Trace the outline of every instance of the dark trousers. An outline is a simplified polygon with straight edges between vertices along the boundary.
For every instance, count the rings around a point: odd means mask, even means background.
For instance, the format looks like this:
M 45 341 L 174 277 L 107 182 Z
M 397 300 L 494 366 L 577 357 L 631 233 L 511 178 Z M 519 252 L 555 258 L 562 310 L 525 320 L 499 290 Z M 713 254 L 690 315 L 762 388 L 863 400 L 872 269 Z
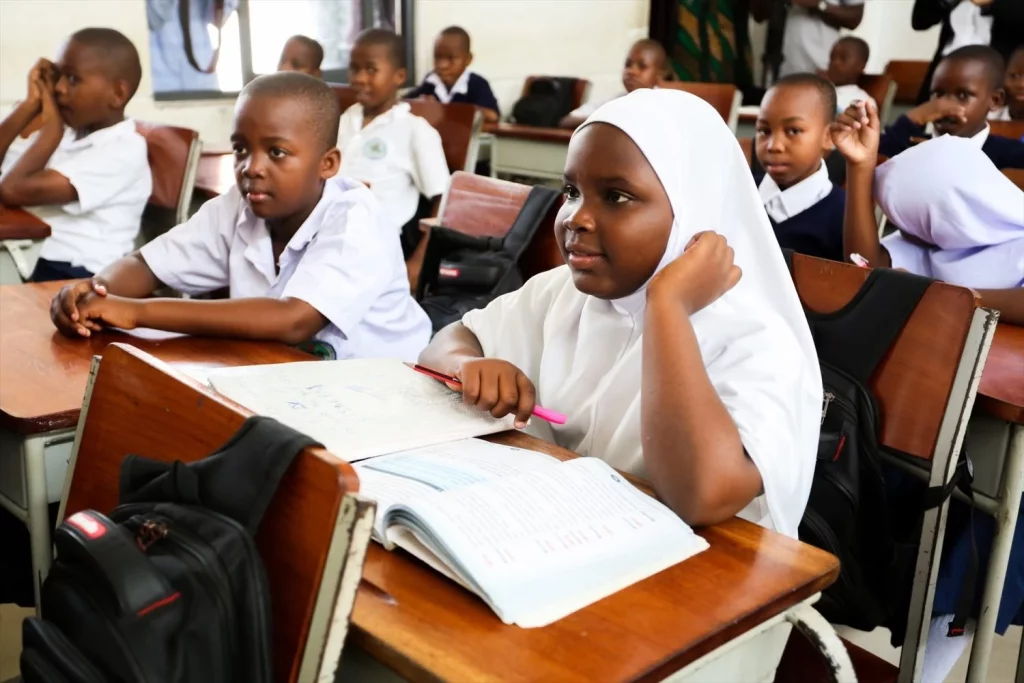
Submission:
M 28 281 L 35 282 L 42 282 L 75 279 L 91 278 L 94 274 L 83 267 L 73 265 L 68 262 L 55 261 L 39 258 L 31 275 Z

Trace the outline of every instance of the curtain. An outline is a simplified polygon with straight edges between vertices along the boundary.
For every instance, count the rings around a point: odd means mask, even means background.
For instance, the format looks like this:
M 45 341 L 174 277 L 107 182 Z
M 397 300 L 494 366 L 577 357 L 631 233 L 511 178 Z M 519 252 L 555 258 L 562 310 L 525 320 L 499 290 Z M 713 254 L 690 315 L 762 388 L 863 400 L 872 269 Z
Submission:
M 734 83 L 743 90 L 752 84 L 752 63 L 748 32 L 749 0 L 651 0 L 649 36 L 662 43 L 668 53 L 673 71 L 680 80 L 690 81 Z

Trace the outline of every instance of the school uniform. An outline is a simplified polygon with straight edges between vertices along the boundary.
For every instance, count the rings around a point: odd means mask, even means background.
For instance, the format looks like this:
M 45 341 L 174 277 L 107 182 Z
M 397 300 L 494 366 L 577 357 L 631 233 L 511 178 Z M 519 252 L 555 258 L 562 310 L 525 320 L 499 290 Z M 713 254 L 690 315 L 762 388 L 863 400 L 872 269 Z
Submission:
M 811 10 L 791 5 L 786 16 L 782 50 L 783 59 L 779 73 L 780 77 L 798 73 L 814 73 L 827 67 L 832 47 L 839 38 L 839 30 L 828 25 L 817 13 L 817 9 Z M 864 0 L 827 0 L 830 5 L 852 6 L 864 4 Z
M 45 168 L 61 173 L 74 186 L 78 196 L 77 200 L 66 204 L 25 207 L 51 226 L 51 236 L 43 241 L 37 271 L 31 279 L 38 281 L 68 277 L 87 277 L 132 251 L 144 209 L 151 193 L 151 174 L 147 157 L 147 142 L 137 131 L 134 120 L 125 120 L 76 140 L 74 131 L 68 128 Z M 8 150 L 0 168 L 5 174 L 35 141 L 38 132 L 26 138 L 17 138 Z
M 381 226 L 378 202 L 364 185 L 350 179 L 338 177 L 327 180 L 320 201 L 283 250 L 275 273 L 270 233 L 264 220 L 254 214 L 236 188 L 206 203 L 190 220 L 144 246 L 140 253 L 154 274 L 164 284 L 188 294 L 198 294 L 229 287 L 231 298 L 261 297 L 301 299 L 317 309 L 329 322 L 315 337 L 319 354 L 338 359 L 381 357 L 414 361 L 430 339 L 431 325 L 425 313 L 411 297 L 398 239 Z
M 736 425 L 745 450 L 760 472 L 764 489 L 739 515 L 794 537 L 809 494 L 818 440 L 822 386 L 813 343 L 794 287 L 734 135 L 711 106 L 691 94 L 673 90 L 642 89 L 604 105 L 582 125 L 603 121 L 620 129 L 634 141 L 658 175 L 675 213 L 667 246 L 655 273 L 679 257 L 696 231 L 712 228 L 726 236 L 744 275 L 737 286 L 690 318 L 709 378 Z M 476 335 L 485 356 L 509 360 L 535 382 L 538 403 L 568 415 L 565 426 L 532 419 L 527 431 L 586 456 L 598 457 L 625 472 L 647 477 L 641 437 L 641 370 L 647 283 L 625 297 L 607 301 L 577 291 L 568 265 L 535 276 L 516 292 L 500 297 L 485 308 L 467 313 L 462 323 Z
M 980 289 L 1006 289 L 1024 286 L 1024 226 L 1021 221 L 1024 193 L 996 169 L 969 139 L 946 136 L 922 144 L 885 163 L 876 170 L 875 187 L 879 205 L 900 231 L 882 240 L 894 266 L 953 284 Z M 935 614 L 954 614 L 970 555 L 969 515 L 965 506 L 955 500 L 951 503 L 950 516 L 933 609 Z M 1003 634 L 1010 623 L 1024 623 L 1024 524 L 1016 525 L 1010 560 L 996 624 L 997 633 Z M 975 514 L 973 524 L 981 563 L 978 576 L 984 578 L 995 522 L 989 515 Z M 924 484 L 895 472 L 887 473 L 894 496 L 904 496 L 908 490 L 919 493 Z M 922 172 L 936 168 L 949 169 L 942 173 Z M 966 450 L 972 452 L 969 435 Z M 978 580 L 979 596 L 983 582 Z
M 413 99 L 426 96 L 434 96 L 440 103 L 462 102 L 493 110 L 500 113 L 499 105 L 487 80 L 481 76 L 467 69 L 460 76 L 449 90 L 438 75 L 433 72 L 429 73 L 421 84 L 406 95 L 406 99 Z
M 843 226 L 845 206 L 845 191 L 830 182 L 828 170 L 823 160 L 817 172 L 802 181 L 783 191 L 767 173 L 758 181 L 758 191 L 780 247 L 811 256 L 839 261 L 843 261 Z
M 836 86 L 835 89 L 837 100 L 837 114 L 844 112 L 854 101 L 871 102 L 878 109 L 878 103 L 862 88 L 855 84 L 848 84 L 850 85 Z
M 970 139 L 975 142 L 998 169 L 1011 168 L 1024 170 L 1024 142 L 991 134 L 991 127 L 987 125 L 984 129 Z M 919 126 L 903 114 L 892 124 L 884 129 L 881 135 L 879 153 L 888 157 L 894 157 L 913 146 L 911 139 L 931 137 L 925 127 Z
M 340 173 L 370 184 L 371 191 L 378 199 L 383 217 L 383 225 L 398 233 L 416 214 L 421 195 L 429 199 L 443 194 L 447 188 L 450 176 L 439 133 L 424 119 L 412 114 L 408 103 L 401 102 L 363 126 L 363 106 L 358 103 L 351 106 L 342 115 L 339 128 L 338 146 L 342 154 Z

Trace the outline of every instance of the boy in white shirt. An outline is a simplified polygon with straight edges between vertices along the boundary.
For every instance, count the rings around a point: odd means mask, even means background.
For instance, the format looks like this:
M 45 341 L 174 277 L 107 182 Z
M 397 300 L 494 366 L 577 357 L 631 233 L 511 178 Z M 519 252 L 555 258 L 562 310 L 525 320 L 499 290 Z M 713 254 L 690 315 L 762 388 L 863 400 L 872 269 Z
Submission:
M 341 173 L 368 183 L 381 205 L 385 226 L 402 235 L 402 246 L 406 256 L 411 254 L 420 238 L 416 218 L 421 196 L 433 203 L 430 215 L 436 215 L 440 199 L 448 185 L 450 175 L 439 133 L 424 119 L 412 114 L 408 103 L 398 101 L 398 93 L 406 78 L 406 59 L 404 43 L 399 35 L 385 29 L 368 29 L 358 36 L 351 52 L 349 70 L 351 86 L 357 92 L 357 102 L 346 110 L 341 118 L 338 135 L 338 145 L 341 150 Z
M 559 125 L 563 128 L 575 129 L 603 104 L 641 88 L 656 88 L 668 73 L 668 58 L 663 46 L 658 41 L 651 39 L 642 39 L 633 44 L 627 54 L 622 74 L 622 82 L 625 92 L 608 99 L 586 102 L 563 118 Z
M 236 103 L 233 143 L 237 188 L 205 204 L 193 218 L 112 265 L 92 279 L 64 287 L 53 300 L 50 316 L 60 331 L 72 337 L 87 337 L 104 327 L 146 327 L 188 334 L 278 341 L 294 345 L 310 343 L 312 351 L 327 358 L 382 357 L 413 360 L 430 339 L 430 322 L 410 294 L 397 236 L 381 228 L 376 200 L 361 183 L 335 177 L 341 161 L 335 138 L 340 114 L 336 96 L 323 81 L 301 73 L 283 72 L 259 77 L 246 86 Z M 147 298 L 164 284 L 193 295 L 229 286 L 232 299 L 213 301 Z
M 0 204 L 27 207 L 51 226 L 51 237 L 45 240 L 31 280 L 40 281 L 87 277 L 131 251 L 152 186 L 145 139 L 137 132 L 134 121 L 125 117 L 124 110 L 139 86 L 141 69 L 138 52 L 123 34 L 108 28 L 87 28 L 72 34 L 55 63 L 40 58 L 29 74 L 28 95 L 0 125 Z M 39 123 L 41 127 L 30 135 L 26 132 Z
M 830 81 L 835 87 L 837 102 L 837 114 L 843 112 L 854 101 L 870 101 L 877 107 L 878 103 L 864 90 L 857 84 L 863 75 L 870 56 L 870 48 L 867 42 L 854 36 L 843 36 L 832 46 L 828 68 L 822 75 Z

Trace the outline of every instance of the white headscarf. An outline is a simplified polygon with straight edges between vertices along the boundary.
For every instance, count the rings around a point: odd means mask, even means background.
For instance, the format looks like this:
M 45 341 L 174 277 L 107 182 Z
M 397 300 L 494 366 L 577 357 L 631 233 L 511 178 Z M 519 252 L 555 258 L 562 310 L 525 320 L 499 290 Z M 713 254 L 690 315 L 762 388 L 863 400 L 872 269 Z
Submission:
M 898 232 L 882 240 L 894 266 L 959 285 L 980 288 L 1009 288 L 1024 285 L 1024 193 L 993 165 L 990 159 L 968 139 L 946 135 L 920 144 L 891 159 L 876 170 L 876 191 L 879 204 L 891 222 L 904 233 L 927 244 L 914 244 Z
M 620 129 L 634 141 L 661 180 L 674 213 L 670 236 L 656 273 L 679 256 L 694 233 L 712 229 L 726 237 L 744 274 L 735 288 L 691 318 L 709 378 L 737 426 L 745 449 L 761 473 L 765 492 L 740 515 L 795 537 L 808 497 L 818 441 L 822 388 L 813 342 L 796 292 L 737 140 L 714 109 L 698 97 L 680 91 L 641 89 L 600 107 L 583 126 L 603 121 Z M 530 431 L 582 454 L 598 457 L 627 472 L 645 476 L 640 430 L 640 388 L 643 322 L 647 285 L 629 296 L 611 302 L 583 294 L 575 288 L 567 266 L 533 277 L 523 288 L 465 316 L 463 323 L 476 334 L 486 355 L 506 359 L 521 368 L 536 383 L 540 405 L 568 414 L 568 423 L 560 428 L 532 419 Z

